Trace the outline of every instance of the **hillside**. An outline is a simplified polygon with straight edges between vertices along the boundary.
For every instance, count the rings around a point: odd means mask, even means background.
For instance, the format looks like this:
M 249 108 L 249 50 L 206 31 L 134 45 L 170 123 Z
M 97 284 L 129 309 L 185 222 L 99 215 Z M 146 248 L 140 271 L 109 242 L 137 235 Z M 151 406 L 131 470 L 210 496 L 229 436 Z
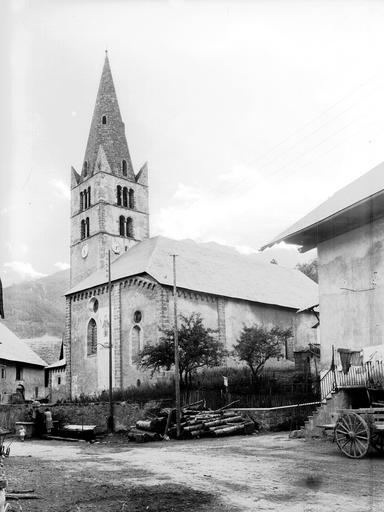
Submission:
M 47 335 L 56 337 L 61 339 L 64 330 L 65 308 L 64 292 L 69 288 L 69 270 L 64 270 L 43 278 L 10 286 L 4 289 L 4 310 L 5 316 L 4 323 L 17 335 L 21 338 L 37 338 Z

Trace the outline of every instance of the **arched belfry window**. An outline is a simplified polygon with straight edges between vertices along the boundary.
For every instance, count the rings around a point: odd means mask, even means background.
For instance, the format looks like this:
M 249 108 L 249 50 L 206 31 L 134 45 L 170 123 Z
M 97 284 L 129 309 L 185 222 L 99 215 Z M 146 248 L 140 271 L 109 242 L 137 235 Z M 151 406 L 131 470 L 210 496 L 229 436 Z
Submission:
M 87 176 L 88 172 L 88 162 L 86 161 L 84 161 L 83 168 L 83 172 L 84 176 Z
M 123 190 L 123 206 L 126 207 L 128 206 L 128 191 L 127 187 L 124 187 Z
M 84 190 L 83 193 L 83 203 L 84 209 L 87 209 L 88 207 L 88 195 L 87 190 Z
M 88 324 L 87 331 L 87 354 L 88 356 L 93 355 L 97 353 L 97 326 L 96 321 L 92 318 L 91 318 Z
M 134 237 L 133 226 L 133 222 L 132 218 L 127 218 L 126 225 L 126 233 L 127 237 L 131 237 L 132 238 Z
M 102 117 L 102 124 L 105 125 L 107 124 L 107 117 L 108 116 L 104 115 Z
M 119 184 L 117 187 L 117 205 L 121 206 L 122 202 L 121 194 L 122 190 L 122 188 Z
M 80 211 L 82 211 L 84 207 L 83 198 L 83 192 L 80 192 Z
M 119 226 L 120 236 L 125 236 L 125 220 L 124 216 L 120 216 L 119 221 Z
M 85 222 L 84 218 L 81 222 L 81 239 L 84 239 L 85 237 Z
M 91 236 L 90 235 L 90 226 L 89 219 L 87 216 L 85 223 L 86 238 L 87 237 Z
M 122 172 L 123 176 L 127 176 L 127 162 L 124 158 L 122 161 Z
M 141 350 L 141 330 L 139 326 L 135 325 L 132 330 L 131 335 L 131 359 L 132 363 L 135 363 L 135 359 L 136 361 L 138 355 Z
M 130 209 L 134 209 L 135 205 L 134 196 L 134 191 L 135 190 L 131 189 L 129 191 L 129 199 L 128 204 L 129 202 L 129 207 Z
M 92 206 L 91 205 L 91 187 L 88 187 L 88 195 L 87 193 L 88 199 L 88 207 Z

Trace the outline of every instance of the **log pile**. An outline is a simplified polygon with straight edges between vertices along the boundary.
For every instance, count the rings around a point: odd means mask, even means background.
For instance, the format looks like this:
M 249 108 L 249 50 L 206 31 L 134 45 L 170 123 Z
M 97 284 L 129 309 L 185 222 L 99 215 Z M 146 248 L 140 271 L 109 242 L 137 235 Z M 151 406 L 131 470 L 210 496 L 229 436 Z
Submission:
M 248 417 L 226 409 L 211 410 L 206 407 L 203 401 L 184 407 L 181 412 L 181 433 L 180 438 L 187 439 L 205 437 L 216 437 L 234 435 L 247 435 L 251 434 L 255 431 L 256 425 L 254 421 Z M 153 441 L 177 437 L 176 417 L 176 413 L 175 409 L 162 409 L 158 416 L 150 419 L 137 421 L 135 426 L 131 427 L 127 437 L 132 441 L 141 442 Z M 228 404 L 227 408 L 233 404 Z

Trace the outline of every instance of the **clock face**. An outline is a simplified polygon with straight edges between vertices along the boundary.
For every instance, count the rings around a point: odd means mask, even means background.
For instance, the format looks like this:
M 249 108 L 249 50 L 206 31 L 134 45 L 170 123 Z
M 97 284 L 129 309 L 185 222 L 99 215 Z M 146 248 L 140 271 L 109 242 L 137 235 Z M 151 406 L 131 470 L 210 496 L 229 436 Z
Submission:
M 120 252 L 120 247 L 118 243 L 118 242 L 114 241 L 112 245 L 112 249 L 115 254 L 119 254 Z
M 82 248 L 81 252 L 81 256 L 84 258 L 86 258 L 88 254 L 88 246 L 86 243 Z

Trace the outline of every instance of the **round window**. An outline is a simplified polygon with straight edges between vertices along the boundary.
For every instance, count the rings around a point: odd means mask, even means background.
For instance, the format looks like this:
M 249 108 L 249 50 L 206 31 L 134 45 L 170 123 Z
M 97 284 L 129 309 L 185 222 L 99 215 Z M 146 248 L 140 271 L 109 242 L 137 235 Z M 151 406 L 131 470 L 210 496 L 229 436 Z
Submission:
M 136 323 L 140 323 L 142 318 L 142 314 L 141 311 L 135 311 L 134 316 L 134 322 Z
M 94 297 L 89 300 L 88 307 L 91 312 L 96 313 L 98 310 L 99 306 L 99 302 L 97 298 Z

